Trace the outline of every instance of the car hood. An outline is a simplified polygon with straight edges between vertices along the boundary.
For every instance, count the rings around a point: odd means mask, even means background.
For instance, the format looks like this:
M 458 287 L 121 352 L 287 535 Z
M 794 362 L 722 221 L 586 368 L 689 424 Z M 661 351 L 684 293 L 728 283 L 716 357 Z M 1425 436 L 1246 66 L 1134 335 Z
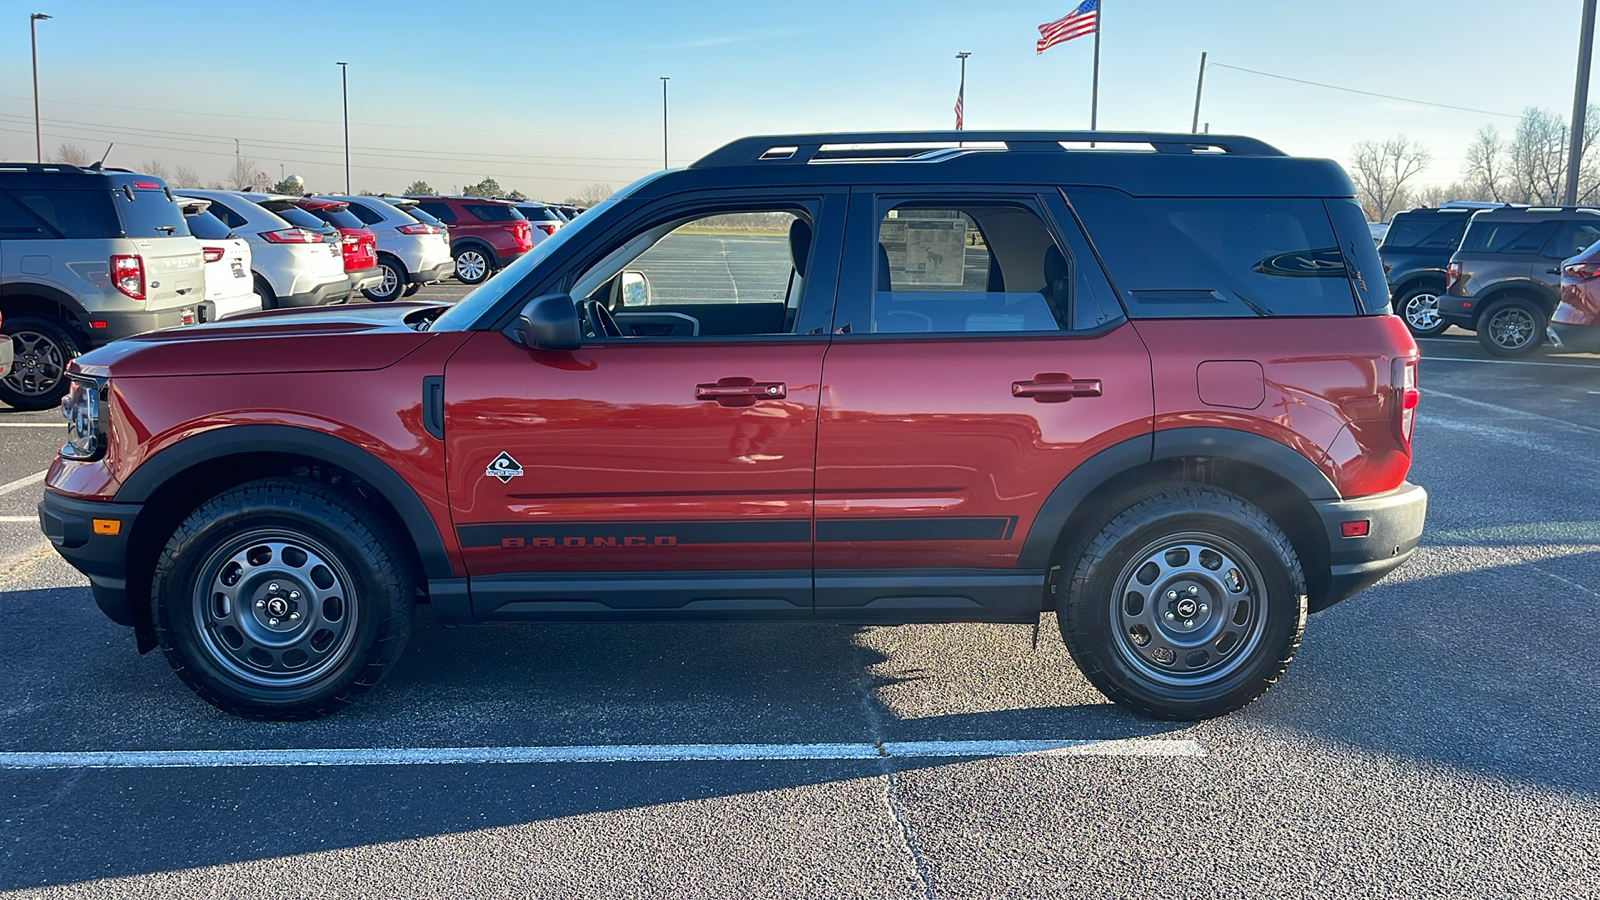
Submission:
M 429 333 L 416 331 L 404 320 L 434 304 L 396 303 L 323 307 L 301 310 L 278 310 L 233 317 L 221 322 L 174 328 L 125 338 L 77 358 L 72 369 L 84 374 L 106 377 L 141 377 L 187 375 L 224 375 L 366 371 L 392 365 L 433 337 Z

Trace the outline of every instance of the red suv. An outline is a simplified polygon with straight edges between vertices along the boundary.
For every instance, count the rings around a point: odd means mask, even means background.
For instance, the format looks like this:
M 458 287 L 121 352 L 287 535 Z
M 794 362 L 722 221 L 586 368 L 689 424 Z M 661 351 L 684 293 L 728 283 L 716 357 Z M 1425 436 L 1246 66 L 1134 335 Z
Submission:
M 306 197 L 298 201 L 296 205 L 337 229 L 340 235 L 344 267 L 350 282 L 351 293 L 370 289 L 382 283 L 383 273 L 378 263 L 375 233 L 359 218 L 350 212 L 348 202 L 311 197 Z
M 1422 531 L 1427 493 L 1408 482 L 1417 395 L 1417 345 L 1389 305 L 1382 269 L 1348 176 L 1332 161 L 1289 158 L 1257 140 L 1210 135 L 942 132 L 752 137 L 620 191 L 453 307 L 412 303 L 292 311 L 129 338 L 76 359 L 66 409 L 69 439 L 48 474 L 40 521 L 61 555 L 89 576 L 97 603 L 207 701 L 241 715 L 277 719 L 325 715 L 376 683 L 400 657 L 418 602 L 439 622 L 819 621 L 862 625 L 963 621 L 1034 623 L 1051 610 L 1082 673 L 1111 699 L 1150 716 L 1195 719 L 1239 709 L 1281 679 L 1308 616 L 1360 592 L 1411 557 Z
M 447 224 L 456 278 L 466 284 L 476 285 L 530 251 L 533 245 L 530 223 L 510 202 L 483 198 L 413 195 L 420 209 Z

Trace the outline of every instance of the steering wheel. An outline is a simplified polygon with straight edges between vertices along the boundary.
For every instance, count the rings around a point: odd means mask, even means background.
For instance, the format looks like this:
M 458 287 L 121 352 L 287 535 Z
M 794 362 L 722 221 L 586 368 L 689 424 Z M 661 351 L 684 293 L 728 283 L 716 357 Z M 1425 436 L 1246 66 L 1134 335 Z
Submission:
M 619 338 L 624 336 L 619 325 L 607 307 L 599 301 L 591 299 L 583 302 L 584 312 L 589 325 L 589 329 L 594 337 L 608 337 Z

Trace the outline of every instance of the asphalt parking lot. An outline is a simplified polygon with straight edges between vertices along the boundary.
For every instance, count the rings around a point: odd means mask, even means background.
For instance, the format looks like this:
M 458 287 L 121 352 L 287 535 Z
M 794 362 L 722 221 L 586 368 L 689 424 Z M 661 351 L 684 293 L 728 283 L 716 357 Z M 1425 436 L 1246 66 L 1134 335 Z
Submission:
M 318 765 L 271 765 L 272 759 L 194 754 L 162 767 L 0 769 L 0 891 L 6 896 L 188 896 L 825 897 L 1593 896 L 1600 852 L 1600 727 L 1589 706 L 1600 691 L 1600 485 L 1591 473 L 1600 426 L 1600 358 L 1549 354 L 1514 362 L 1490 360 L 1467 335 L 1425 341 L 1414 479 L 1432 492 L 1428 529 L 1416 558 L 1371 591 L 1311 619 L 1301 651 L 1282 684 L 1243 712 L 1197 725 L 1152 723 L 1113 707 L 1076 673 L 1048 617 L 1035 650 L 1028 627 L 971 625 L 872 628 L 760 625 L 541 626 L 443 630 L 422 618 L 401 664 L 363 703 L 329 720 L 295 724 L 245 723 L 209 708 L 95 608 L 83 579 L 48 550 L 31 512 L 59 434 L 57 413 L 0 413 L 0 752 L 347 750 Z M 396 765 L 369 751 L 513 747 L 512 762 L 443 762 L 410 752 Z M 707 744 L 692 760 L 662 759 L 664 747 Z M 593 762 L 526 751 L 581 747 Z M 987 752 L 944 749 L 959 741 L 996 741 Z M 413 299 L 460 297 L 452 287 L 428 289 Z

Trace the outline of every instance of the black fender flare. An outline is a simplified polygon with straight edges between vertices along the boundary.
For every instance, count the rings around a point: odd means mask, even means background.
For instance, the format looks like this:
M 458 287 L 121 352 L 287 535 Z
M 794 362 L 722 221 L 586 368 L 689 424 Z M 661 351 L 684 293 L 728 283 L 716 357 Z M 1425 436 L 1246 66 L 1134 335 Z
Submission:
M 365 450 L 339 438 L 301 427 L 281 425 L 233 425 L 202 432 L 165 448 L 139 465 L 115 495 L 116 503 L 144 503 L 166 482 L 197 464 L 216 457 L 248 453 L 278 452 L 316 459 L 348 471 L 379 492 L 395 510 L 412 541 L 421 562 L 425 579 L 442 580 L 455 578 L 449 555 L 433 518 L 409 484 L 383 462 Z
M 463 249 L 469 246 L 477 248 L 486 253 L 493 268 L 498 269 L 503 267 L 498 254 L 491 244 L 483 239 L 469 236 L 453 241 L 450 248 L 452 259 Z
M 19 298 L 37 298 L 60 306 L 69 318 L 66 324 L 77 329 L 86 336 L 89 332 L 89 314 L 78 300 L 70 294 L 48 285 L 32 282 L 7 282 L 0 291 L 0 306 L 4 306 L 4 300 L 13 300 Z
M 1125 440 L 1096 453 L 1071 471 L 1048 496 L 1030 527 L 1016 565 L 1021 569 L 1044 569 L 1050 566 L 1057 542 L 1077 509 L 1095 490 L 1117 476 L 1154 461 L 1193 457 L 1222 458 L 1254 465 L 1283 477 L 1309 500 L 1339 499 L 1340 495 L 1330 479 L 1314 463 L 1289 446 L 1262 435 L 1232 429 L 1208 427 L 1188 427 L 1163 430 Z

